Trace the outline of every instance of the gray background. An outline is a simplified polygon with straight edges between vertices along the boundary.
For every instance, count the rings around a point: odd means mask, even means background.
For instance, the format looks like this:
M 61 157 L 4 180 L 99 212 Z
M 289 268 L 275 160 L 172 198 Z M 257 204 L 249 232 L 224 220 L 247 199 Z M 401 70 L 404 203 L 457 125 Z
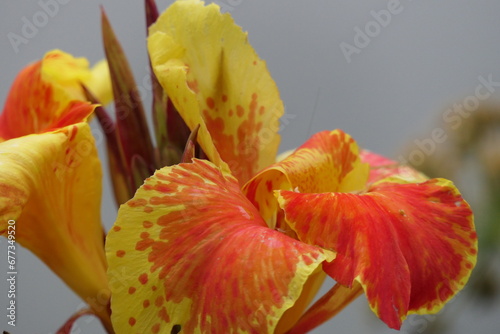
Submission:
M 354 45 L 355 27 L 362 28 L 375 18 L 369 13 L 387 8 L 387 1 L 308 1 L 222 0 L 218 4 L 226 4 L 225 8 L 248 33 L 250 41 L 260 56 L 267 61 L 269 69 L 279 88 L 290 118 L 282 133 L 282 151 L 298 146 L 314 132 L 327 129 L 341 128 L 352 135 L 364 147 L 395 158 L 408 142 L 429 137 L 434 122 L 441 118 L 440 111 L 453 102 L 474 93 L 479 76 L 486 77 L 491 74 L 494 81 L 500 81 L 500 2 L 493 0 L 466 1 L 462 0 L 421 1 L 401 0 L 401 12 L 391 17 L 391 22 L 372 38 L 369 44 L 347 61 L 339 47 L 342 42 Z M 104 6 L 128 56 L 139 84 L 147 76 L 146 65 L 145 33 L 142 1 L 94 1 L 61 0 L 57 13 L 39 28 L 35 36 L 30 37 L 27 44 L 20 44 L 17 54 L 7 38 L 9 31 L 22 36 L 23 16 L 33 23 L 33 16 L 43 10 L 37 1 L 2 1 L 0 5 L 0 100 L 4 100 L 10 86 L 18 71 L 28 63 L 39 58 L 50 49 L 59 48 L 78 56 L 85 56 L 93 63 L 103 57 L 100 35 L 100 21 L 99 4 Z M 75 311 L 82 306 L 81 301 L 37 259 L 27 251 L 18 248 L 18 326 L 14 329 L 7 326 L 4 307 L 7 302 L 4 275 L 0 275 L 0 330 L 8 330 L 14 333 L 52 333 Z M 360 298 L 340 315 L 315 331 L 315 333 L 394 333 L 371 314 L 364 299 Z M 454 333 L 496 333 L 500 324 L 500 307 L 498 303 L 487 310 L 456 302 L 447 307 L 445 313 L 459 308 L 454 318 Z M 113 224 L 116 212 L 109 190 L 109 184 L 105 181 L 103 220 L 108 228 Z M 101 333 L 99 323 L 92 318 L 82 318 L 73 333 Z M 420 331 L 432 323 L 434 317 L 407 322 L 402 329 Z M 6 255 L 0 257 L 0 271 L 7 271 Z M 164 9 L 172 1 L 159 1 L 159 8 Z M 0 240 L 2 254 L 6 253 L 6 241 Z M 491 99 L 497 99 L 500 95 L 496 92 Z M 151 94 L 146 94 L 147 106 Z

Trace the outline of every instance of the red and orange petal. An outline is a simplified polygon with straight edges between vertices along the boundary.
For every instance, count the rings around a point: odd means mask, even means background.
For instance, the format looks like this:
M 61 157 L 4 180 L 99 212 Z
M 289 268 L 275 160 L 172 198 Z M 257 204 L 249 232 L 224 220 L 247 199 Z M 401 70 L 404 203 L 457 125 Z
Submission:
M 323 131 L 314 135 L 294 152 L 283 160 L 272 165 L 258 174 L 244 186 L 243 190 L 252 203 L 258 208 L 265 219 L 269 222 L 278 208 L 272 190 L 292 190 L 304 193 L 313 192 L 341 192 L 360 191 L 364 189 L 368 175 L 368 165 L 361 162 L 359 158 L 359 149 L 354 139 L 339 129 L 332 131 Z
M 307 280 L 324 260 L 333 260 L 333 253 L 300 242 L 266 227 L 258 212 L 240 191 L 237 180 L 208 161 L 196 160 L 191 163 L 162 168 L 138 190 L 134 198 L 120 208 L 115 226 L 107 237 L 108 276 L 113 295 L 112 304 L 112 319 L 116 332 L 167 333 L 178 328 L 187 333 L 224 333 L 228 332 L 255 333 L 272 332 L 285 311 L 293 306 Z
M 221 14 L 218 6 L 214 4 L 204 6 L 200 0 L 177 1 L 160 16 L 155 24 L 151 26 L 148 47 L 153 67 L 160 83 L 191 130 L 200 124 L 198 140 L 209 159 L 219 165 L 217 151 L 242 185 L 258 171 L 274 162 L 279 144 L 279 118 L 283 115 L 284 109 L 278 90 L 267 69 L 265 62 L 260 59 L 248 42 L 247 35 L 234 22 L 229 14 Z
M 68 61 L 68 57 L 74 60 L 71 56 L 58 52 L 47 53 L 44 59 L 28 66 L 19 73 L 14 82 L 5 103 L 3 111 L 0 117 L 0 138 L 6 140 L 31 134 L 40 133 L 84 121 L 93 112 L 94 108 L 86 103 L 74 99 L 79 96 L 80 100 L 84 100 L 82 94 L 78 95 L 74 92 L 77 86 L 81 91 L 80 84 L 76 79 L 72 84 L 67 82 L 67 78 L 53 78 L 44 72 L 46 64 L 50 64 L 49 69 Z
M 450 181 L 438 178 L 419 184 L 380 182 L 374 185 L 369 193 L 360 195 L 344 193 L 327 193 L 303 194 L 287 191 L 278 192 L 278 200 L 285 213 L 285 220 L 296 232 L 301 241 L 335 251 L 338 255 L 333 262 L 324 264 L 323 269 L 342 285 L 351 286 L 355 280 L 362 284 L 373 311 L 391 328 L 400 328 L 401 322 L 409 313 L 435 313 L 465 285 L 476 262 L 477 240 L 470 208 Z
M 410 182 L 423 182 L 429 179 L 425 175 L 408 166 L 402 165 L 395 161 L 374 153 L 367 150 L 362 150 L 360 153 L 360 158 L 363 163 L 368 163 L 370 166 L 370 171 L 369 178 L 367 183 L 370 185 L 376 182 L 389 177 L 393 177 Z

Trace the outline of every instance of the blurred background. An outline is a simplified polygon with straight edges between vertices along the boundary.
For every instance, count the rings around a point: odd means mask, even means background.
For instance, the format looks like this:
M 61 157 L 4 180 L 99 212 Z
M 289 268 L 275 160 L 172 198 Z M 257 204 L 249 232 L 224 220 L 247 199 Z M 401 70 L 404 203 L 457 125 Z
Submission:
M 280 90 L 286 109 L 282 124 L 282 151 L 299 146 L 312 134 L 320 130 L 341 128 L 353 136 L 361 146 L 395 159 L 412 164 L 430 175 L 450 178 L 456 182 L 475 211 L 480 242 L 479 263 L 469 285 L 438 315 L 408 318 L 401 333 L 497 333 L 500 326 L 500 258 L 499 254 L 500 174 L 500 24 L 500 2 L 495 0 L 387 1 L 309 1 L 221 0 L 215 2 L 249 33 L 249 40 L 261 58 L 267 61 L 268 67 Z M 148 78 L 143 1 L 41 0 L 37 1 L 1 1 L 0 6 L 0 100 L 4 100 L 17 73 L 28 63 L 41 58 L 46 51 L 59 48 L 76 56 L 87 57 L 92 64 L 104 57 L 100 34 L 100 5 L 105 9 L 132 66 L 139 88 Z M 8 326 L 4 308 L 7 304 L 5 273 L 0 275 L 0 329 L 16 333 L 54 333 L 72 313 L 83 307 L 83 303 L 32 254 L 18 246 L 17 327 Z M 364 298 L 360 297 L 337 317 L 312 333 L 397 333 L 388 328 L 371 313 Z M 117 212 L 106 176 L 102 217 L 106 228 L 112 226 Z M 103 333 L 97 320 L 89 317 L 78 320 L 73 333 Z M 0 271 L 7 272 L 7 255 L 0 257 Z M 149 109 L 152 93 L 144 89 L 145 106 Z M 3 237 L 0 241 L 1 254 L 6 254 L 7 245 Z M 159 8 L 164 9 L 173 1 L 157 1 Z M 105 146 L 101 140 L 98 147 L 103 153 Z

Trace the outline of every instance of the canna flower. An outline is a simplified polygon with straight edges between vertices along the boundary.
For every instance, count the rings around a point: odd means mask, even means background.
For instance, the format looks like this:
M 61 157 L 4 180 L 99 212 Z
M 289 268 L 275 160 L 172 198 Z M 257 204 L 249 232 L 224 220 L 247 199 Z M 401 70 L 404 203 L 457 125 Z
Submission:
M 359 149 L 352 138 L 340 131 L 324 132 L 315 135 L 286 159 L 264 170 L 243 187 L 248 197 L 264 214 L 276 209 L 276 201 L 272 201 L 272 195 L 277 199 L 279 209 L 284 211 L 284 219 L 276 223 L 288 229 L 301 241 L 335 251 L 336 257 L 332 262 L 323 264 L 323 270 L 339 284 L 346 287 L 363 288 L 372 310 L 391 328 L 398 329 L 406 316 L 413 313 L 422 314 L 438 312 L 466 283 L 476 262 L 477 248 L 477 239 L 470 208 L 450 181 L 442 179 L 425 180 L 419 173 L 369 152 L 358 153 Z M 296 330 L 299 334 L 303 328 L 309 328 L 307 322 L 319 320 L 314 318 L 325 305 L 318 305 L 316 311 L 314 307 Z M 281 189 L 272 194 L 267 189 Z
M 389 327 L 398 329 L 408 313 L 435 313 L 465 285 L 476 262 L 477 242 L 471 209 L 451 182 L 443 179 L 429 180 L 415 171 L 367 151 L 361 151 L 350 136 L 339 130 L 319 132 L 282 161 L 275 160 L 279 143 L 278 121 L 284 110 L 278 91 L 263 62 L 249 45 L 246 36 L 227 14 L 221 15 L 217 5 L 206 6 L 195 0 L 175 2 L 150 29 L 148 44 L 152 66 L 166 94 L 191 130 L 198 128 L 198 141 L 209 160 L 196 159 L 160 169 L 139 188 L 132 199 L 121 206 L 114 226 L 107 236 L 106 249 L 113 325 L 116 332 L 167 333 L 227 333 L 303 333 L 327 320 L 360 294 L 365 292 L 370 307 Z M 305 312 L 326 274 L 337 280 L 337 285 Z
M 99 74 L 89 70 L 86 59 L 76 58 L 57 49 L 46 54 L 43 59 L 28 66 L 21 71 L 13 84 L 0 118 L 0 235 L 7 236 L 7 222 L 14 219 L 16 229 L 15 240 L 30 250 L 49 266 L 71 289 L 90 305 L 93 310 L 103 321 L 105 327 L 110 328 L 107 306 L 109 295 L 106 274 L 106 262 L 103 244 L 103 232 L 100 219 L 101 168 L 92 134 L 87 121 L 96 106 L 87 102 L 80 84 L 85 83 L 105 102 L 110 96 L 107 86 L 105 69 L 100 65 Z

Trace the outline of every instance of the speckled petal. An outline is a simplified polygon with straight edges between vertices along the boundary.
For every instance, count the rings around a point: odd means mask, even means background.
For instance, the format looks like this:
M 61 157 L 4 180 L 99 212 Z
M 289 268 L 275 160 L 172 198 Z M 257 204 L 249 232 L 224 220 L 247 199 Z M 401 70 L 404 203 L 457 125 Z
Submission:
M 450 181 L 436 178 L 419 184 L 395 183 L 396 178 L 389 178 L 393 182 L 380 181 L 371 187 L 371 191 L 365 194 L 339 193 L 315 193 L 305 194 L 288 191 L 279 191 L 278 200 L 285 213 L 285 219 L 302 241 L 336 251 L 338 257 L 332 262 L 323 265 L 325 271 L 339 283 L 350 287 L 356 279 L 363 286 L 371 308 L 390 328 L 400 328 L 401 322 L 409 313 L 435 313 L 465 285 L 476 262 L 477 240 L 470 208 Z
M 108 276 L 112 290 L 112 321 L 117 333 L 168 333 L 180 331 L 187 333 L 272 333 L 285 311 L 294 305 L 308 279 L 324 260 L 333 260 L 333 253 L 300 242 L 267 227 L 257 211 L 241 192 L 237 180 L 208 161 L 194 159 L 192 163 L 186 163 L 161 169 L 140 188 L 134 197 L 120 208 L 117 220 L 107 239 Z
M 241 184 L 245 182 L 258 171 L 274 162 L 279 144 L 279 121 L 284 109 L 277 88 L 268 71 L 265 62 L 260 59 L 248 42 L 247 35 L 233 21 L 229 14 L 221 14 L 217 5 L 211 4 L 205 7 L 200 0 L 177 1 L 161 15 L 155 24 L 151 26 L 148 47 L 152 64 L 160 83 L 191 130 L 200 123 L 199 142 L 210 160 L 221 166 L 220 158 L 226 162 Z

